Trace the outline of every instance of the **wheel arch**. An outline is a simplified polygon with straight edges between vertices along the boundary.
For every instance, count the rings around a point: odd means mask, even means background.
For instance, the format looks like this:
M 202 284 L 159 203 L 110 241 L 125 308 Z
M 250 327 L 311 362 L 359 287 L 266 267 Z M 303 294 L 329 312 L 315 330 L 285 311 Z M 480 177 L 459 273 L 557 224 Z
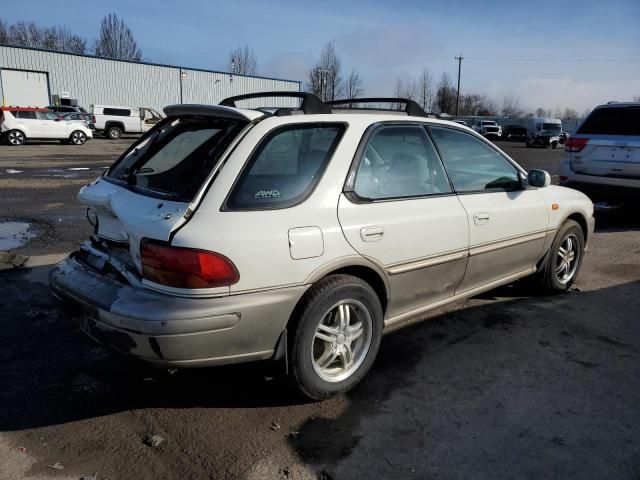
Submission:
M 120 121 L 110 120 L 105 123 L 104 131 L 105 130 L 106 131 L 111 127 L 116 127 L 120 128 L 124 133 L 125 131 L 125 127 L 124 123 Z
M 572 212 L 562 223 L 567 220 L 572 220 L 578 223 L 582 231 L 584 237 L 585 243 L 588 241 L 589 231 L 587 220 L 583 214 L 579 212 Z

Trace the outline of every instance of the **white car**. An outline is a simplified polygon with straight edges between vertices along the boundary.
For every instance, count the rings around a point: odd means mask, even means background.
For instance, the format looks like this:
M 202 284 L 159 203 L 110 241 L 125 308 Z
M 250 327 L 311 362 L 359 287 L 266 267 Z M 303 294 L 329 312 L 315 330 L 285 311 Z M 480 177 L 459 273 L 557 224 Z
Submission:
M 619 201 L 637 204 L 640 199 L 640 102 L 621 103 L 613 102 L 596 107 L 579 126 L 575 134 L 568 138 L 565 143 L 565 156 L 560 166 L 560 183 L 585 192 L 595 201 Z
M 1 107 L 0 112 L 0 130 L 3 138 L 10 145 L 22 145 L 28 140 L 40 139 L 45 140 L 57 140 L 76 145 L 81 145 L 93 137 L 92 132 L 88 127 L 80 123 L 64 120 L 54 113 L 46 109 L 35 108 Z
M 344 105 L 364 103 L 360 99 L 324 103 L 309 93 L 284 92 L 236 96 L 217 106 L 174 105 L 165 109 L 167 118 L 124 153 L 105 174 L 81 189 L 78 199 L 89 208 L 87 216 L 96 234 L 51 272 L 51 288 L 91 337 L 122 352 L 161 366 L 192 367 L 270 359 L 284 360 L 293 381 L 304 394 L 317 400 L 349 389 L 362 379 L 372 365 L 383 334 L 421 320 L 429 310 L 529 276 L 552 293 L 566 291 L 575 280 L 594 228 L 593 205 L 580 191 L 549 185 L 549 174 L 538 169 L 527 172 L 482 136 L 456 123 L 428 118 L 418 105 L 408 100 L 405 112 L 350 113 Z M 262 96 L 302 96 L 300 111 L 281 109 L 270 112 L 235 107 L 237 102 Z
M 120 139 L 123 133 L 143 133 L 147 131 L 162 120 L 163 116 L 155 110 L 145 107 L 131 107 L 98 105 L 90 105 L 90 111 L 94 118 L 95 129 L 102 132 L 108 138 L 114 140 Z

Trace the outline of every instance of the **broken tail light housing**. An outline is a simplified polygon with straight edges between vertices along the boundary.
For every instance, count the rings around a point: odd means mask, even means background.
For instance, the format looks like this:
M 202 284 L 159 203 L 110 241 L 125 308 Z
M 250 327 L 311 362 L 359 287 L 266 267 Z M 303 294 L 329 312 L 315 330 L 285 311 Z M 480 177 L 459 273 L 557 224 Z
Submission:
M 159 284 L 177 288 L 212 288 L 229 286 L 239 281 L 239 274 L 233 262 L 223 255 L 210 251 L 171 246 L 166 244 L 147 239 L 141 239 L 141 254 L 142 274 L 145 279 Z
M 565 151 L 570 152 L 579 152 L 586 146 L 589 141 L 589 138 L 579 138 L 569 137 L 565 142 Z

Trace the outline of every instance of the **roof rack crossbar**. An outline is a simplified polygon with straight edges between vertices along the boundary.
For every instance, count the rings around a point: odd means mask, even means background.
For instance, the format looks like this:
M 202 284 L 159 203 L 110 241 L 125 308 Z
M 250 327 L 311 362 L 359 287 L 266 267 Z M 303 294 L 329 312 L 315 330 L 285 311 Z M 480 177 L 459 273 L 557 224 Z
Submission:
M 260 98 L 280 97 L 284 98 L 288 97 L 297 98 L 301 98 L 302 102 L 300 108 L 305 114 L 331 114 L 331 109 L 316 96 L 310 93 L 304 92 L 278 91 L 273 91 L 271 92 L 264 92 L 244 94 L 227 98 L 221 101 L 219 105 L 230 107 L 236 107 L 236 102 L 249 99 Z
M 362 98 L 342 99 L 324 102 L 330 106 L 347 105 L 347 108 L 358 108 L 356 107 L 352 107 L 353 104 L 372 103 L 404 103 L 405 105 L 404 111 L 410 116 L 415 116 L 428 117 L 428 115 L 421 106 L 414 101 L 409 99 L 404 98 L 382 97 L 377 98 Z M 374 109 L 377 110 L 386 110 L 384 109 Z

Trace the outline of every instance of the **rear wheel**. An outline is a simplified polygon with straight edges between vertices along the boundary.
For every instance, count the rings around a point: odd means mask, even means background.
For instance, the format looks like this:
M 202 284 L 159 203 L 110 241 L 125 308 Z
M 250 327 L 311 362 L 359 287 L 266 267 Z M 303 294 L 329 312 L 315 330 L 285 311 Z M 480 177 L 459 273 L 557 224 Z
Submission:
M 8 132 L 7 137 L 7 142 L 9 145 L 16 146 L 23 145 L 26 141 L 26 137 L 23 132 L 22 132 L 18 130 L 12 130 Z
M 546 290 L 550 292 L 563 292 L 569 289 L 575 281 L 581 266 L 584 253 L 585 241 L 582 229 L 578 223 L 572 220 L 566 220 L 559 230 L 549 251 L 545 267 L 538 275 L 538 284 Z
M 69 138 L 69 142 L 72 144 L 77 145 L 81 145 L 85 143 L 87 138 L 86 134 L 83 132 L 78 130 L 73 132 L 72 133 Z
M 106 135 L 109 139 L 116 140 L 122 137 L 122 129 L 119 127 L 115 126 L 111 126 L 106 130 Z
M 322 280 L 311 289 L 304 301 L 294 328 L 290 347 L 291 375 L 299 391 L 309 398 L 317 400 L 326 398 L 349 390 L 361 380 L 370 368 L 378 352 L 382 333 L 383 319 L 382 307 L 376 294 L 369 284 L 359 278 L 348 275 L 332 275 Z

